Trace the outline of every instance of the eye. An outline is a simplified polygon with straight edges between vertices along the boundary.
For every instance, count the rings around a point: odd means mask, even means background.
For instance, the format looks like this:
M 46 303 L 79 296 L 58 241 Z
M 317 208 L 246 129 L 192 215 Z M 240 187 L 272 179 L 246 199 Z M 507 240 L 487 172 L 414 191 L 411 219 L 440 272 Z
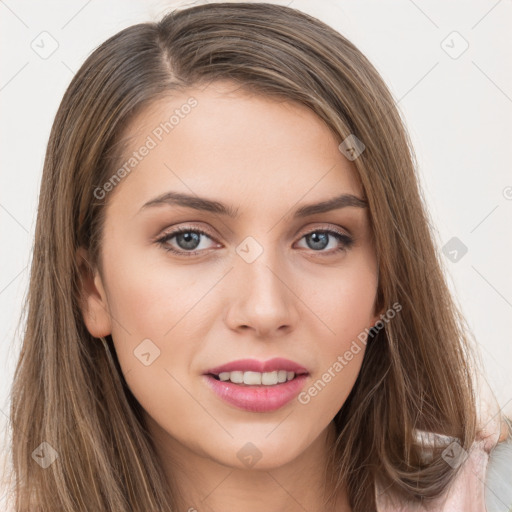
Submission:
M 203 230 L 196 227 L 186 226 L 167 233 L 155 241 L 163 248 L 163 249 L 174 254 L 187 257 L 196 255 L 209 249 L 215 246 L 207 247 L 201 247 L 202 239 L 214 240 L 210 234 Z M 307 244 L 307 248 L 311 249 L 315 252 L 324 255 L 331 255 L 348 249 L 352 246 L 354 242 L 353 238 L 340 231 L 332 229 L 316 229 L 303 235 L 300 240 L 305 239 Z M 329 250 L 324 250 L 330 245 L 335 245 Z
M 316 229 L 307 233 L 300 239 L 306 239 L 307 246 L 315 252 L 328 255 L 349 249 L 353 245 L 354 241 L 351 237 L 343 233 L 343 232 L 332 229 Z M 330 245 L 335 245 L 331 250 L 323 250 Z
M 178 255 L 191 256 L 209 248 L 201 247 L 201 238 L 207 238 L 211 240 L 213 239 L 207 232 L 195 227 L 184 227 L 170 232 L 155 241 L 161 245 L 163 249 Z M 178 249 L 172 247 L 172 246 L 169 242 L 174 239 L 176 239 L 175 243 L 178 245 Z

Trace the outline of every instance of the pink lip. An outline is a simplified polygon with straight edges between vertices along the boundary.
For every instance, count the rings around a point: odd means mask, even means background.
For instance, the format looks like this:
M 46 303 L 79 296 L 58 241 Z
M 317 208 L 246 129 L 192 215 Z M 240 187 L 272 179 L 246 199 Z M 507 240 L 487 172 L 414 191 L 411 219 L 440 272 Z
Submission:
M 299 393 L 308 377 L 307 374 L 297 376 L 293 379 L 287 382 L 270 386 L 263 385 L 259 386 L 243 386 L 227 381 L 216 380 L 213 376 L 209 375 L 204 376 L 209 386 L 221 399 L 234 406 L 241 409 L 252 412 L 268 412 L 277 410 L 295 398 Z
M 263 362 L 253 359 L 244 359 L 233 361 L 224 365 L 207 370 L 204 374 L 207 375 L 209 374 L 218 375 L 223 372 L 242 371 L 251 371 L 263 373 L 281 370 L 292 371 L 297 374 L 303 374 L 308 373 L 307 369 L 292 361 L 282 358 L 274 358 Z

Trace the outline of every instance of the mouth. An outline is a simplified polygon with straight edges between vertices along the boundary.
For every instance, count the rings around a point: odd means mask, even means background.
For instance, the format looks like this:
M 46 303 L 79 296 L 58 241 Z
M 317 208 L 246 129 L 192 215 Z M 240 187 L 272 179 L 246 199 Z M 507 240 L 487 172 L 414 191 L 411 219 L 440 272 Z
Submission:
M 232 382 L 231 379 L 240 380 L 240 376 L 236 376 L 236 372 L 228 372 L 235 375 L 226 380 L 221 380 L 225 376 L 210 373 L 203 375 L 205 382 L 215 395 L 225 403 L 236 408 L 249 412 L 260 413 L 269 413 L 277 410 L 292 402 L 306 385 L 309 373 L 296 374 L 292 371 L 289 380 L 287 372 L 285 381 L 276 383 L 274 375 L 271 381 L 263 378 L 261 383 L 257 377 L 249 375 L 256 372 L 238 372 L 243 374 L 243 379 L 255 383 L 238 382 Z
M 223 365 L 208 369 L 203 375 L 205 382 L 215 395 L 230 406 L 250 412 L 266 413 L 275 411 L 288 404 L 297 396 L 304 387 L 309 377 L 309 372 L 305 367 L 289 359 L 277 357 L 266 361 L 262 361 L 255 359 L 242 359 L 230 362 Z
M 278 370 L 270 372 L 238 371 L 214 373 L 207 373 L 206 375 L 218 381 L 232 383 L 244 387 L 262 387 L 277 386 L 296 379 L 301 376 L 305 375 L 309 375 L 307 371 L 299 370 L 296 372 L 284 370 Z

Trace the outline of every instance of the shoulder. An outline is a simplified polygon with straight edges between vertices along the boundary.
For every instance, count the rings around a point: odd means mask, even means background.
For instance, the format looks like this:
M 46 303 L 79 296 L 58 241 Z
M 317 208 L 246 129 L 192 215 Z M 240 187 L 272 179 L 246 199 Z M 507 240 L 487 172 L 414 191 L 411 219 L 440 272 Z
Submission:
M 434 510 L 441 512 L 480 510 L 490 512 L 497 512 L 508 511 L 512 509 L 512 437 L 510 433 L 510 427 L 503 415 L 499 414 L 487 423 L 479 433 L 477 438 L 468 452 L 464 451 L 456 441 L 443 452 L 445 460 L 449 463 L 461 466 L 457 475 L 444 498 L 439 500 L 439 508 Z M 458 453 L 454 454 L 459 446 Z
M 495 512 L 512 511 L 512 420 L 506 417 L 499 407 L 486 383 L 480 387 L 478 400 L 479 410 L 479 431 L 477 437 L 469 451 L 464 450 L 456 439 L 428 432 L 417 431 L 417 436 L 426 447 L 433 444 L 445 446 L 442 456 L 446 463 L 457 469 L 457 475 L 445 493 L 427 506 L 414 507 L 414 512 L 474 512 Z M 388 501 L 388 497 L 376 488 L 377 512 L 399 512 L 411 510 L 409 505 Z

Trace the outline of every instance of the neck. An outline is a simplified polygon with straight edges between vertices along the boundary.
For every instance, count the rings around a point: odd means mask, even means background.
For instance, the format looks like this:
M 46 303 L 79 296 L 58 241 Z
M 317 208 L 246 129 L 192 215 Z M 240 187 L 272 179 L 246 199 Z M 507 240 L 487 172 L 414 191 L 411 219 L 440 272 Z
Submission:
M 271 512 L 302 512 L 306 510 L 318 510 L 320 503 L 324 512 L 351 512 L 346 494 L 345 488 L 334 493 L 326 483 L 328 453 L 331 449 L 335 438 L 335 428 L 332 422 L 298 457 L 282 465 L 263 469 L 231 467 L 218 462 L 204 453 L 199 454 L 172 437 L 150 418 L 145 417 L 159 454 L 168 480 L 175 493 L 178 510 L 193 512 L 212 512 L 222 510 L 244 510 L 244 512 L 259 512 L 263 510 Z

